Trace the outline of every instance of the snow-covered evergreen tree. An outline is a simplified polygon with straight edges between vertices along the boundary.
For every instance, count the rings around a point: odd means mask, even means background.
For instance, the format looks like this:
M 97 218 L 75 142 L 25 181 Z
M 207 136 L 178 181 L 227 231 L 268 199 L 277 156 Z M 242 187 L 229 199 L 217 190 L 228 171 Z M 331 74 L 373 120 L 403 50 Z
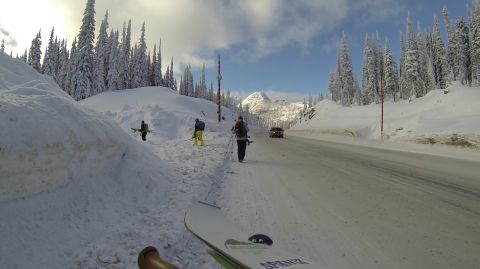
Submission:
M 376 87 L 375 82 L 377 78 L 375 74 L 375 61 L 376 63 L 375 57 L 374 48 L 372 43 L 369 38 L 368 33 L 365 38 L 365 44 L 363 58 L 363 78 L 362 82 L 363 94 L 363 104 L 367 105 L 375 101 L 376 96 L 375 91 L 376 93 Z
M 444 16 L 445 23 L 447 31 L 447 34 L 448 46 L 445 51 L 446 53 L 445 57 L 446 61 L 445 72 L 452 80 L 455 80 L 453 72 L 454 58 L 456 43 L 455 45 L 454 35 L 454 31 L 453 26 L 450 21 L 447 8 L 445 5 L 442 12 Z
M 207 98 L 207 90 L 205 74 L 205 64 L 203 64 L 201 75 L 200 82 L 199 81 L 200 91 L 200 96 L 198 97 L 205 99 Z
M 468 27 L 465 22 L 463 18 L 456 19 L 454 37 L 453 39 L 456 46 L 453 52 L 453 65 L 452 67 L 455 79 L 459 81 L 463 84 L 469 85 L 471 82 L 470 64 L 469 31 Z
M 0 46 L 0 52 L 4 53 L 5 51 L 5 42 L 3 38 Z
M 121 47 L 119 52 L 117 65 L 118 73 L 118 80 L 117 84 L 119 90 L 126 89 L 129 87 L 130 80 L 129 75 L 130 58 L 131 50 L 131 20 L 128 21 L 128 27 L 125 26 L 125 22 L 123 27 Z
M 413 29 L 411 16 L 408 13 L 407 22 L 407 46 L 405 54 L 404 67 L 402 74 L 400 85 L 400 91 L 402 99 L 409 99 L 416 96 L 418 92 L 423 92 L 424 87 L 419 70 L 420 68 L 418 46 L 417 48 L 417 43 Z
M 211 81 L 210 87 L 208 95 L 208 100 L 213 101 L 211 102 L 215 102 L 214 96 L 213 81 Z
M 95 32 L 95 0 L 87 0 L 87 2 L 78 37 L 78 42 L 76 51 L 73 57 L 73 61 L 75 69 L 72 79 L 76 81 L 74 85 L 72 97 L 76 100 L 84 99 L 90 96 L 93 84 L 93 68 L 94 62 L 93 55 Z
M 392 100 L 396 101 L 399 96 L 399 80 L 396 61 L 392 53 L 387 40 L 385 41 L 384 56 L 383 58 L 384 62 L 383 66 L 384 70 L 383 72 L 384 80 L 383 78 L 384 84 L 384 100 Z
M 472 84 L 475 86 L 480 86 L 480 4 L 476 3 L 472 6 L 470 13 L 470 46 L 471 68 Z
M 27 49 L 26 48 L 24 52 L 20 57 L 20 59 L 26 63 L 27 63 L 28 55 Z
M 339 57 L 340 61 L 339 71 L 340 77 L 339 75 L 339 80 L 341 96 L 341 103 L 344 105 L 349 105 L 355 103 L 355 92 L 352 62 L 348 45 L 347 40 L 345 33 L 343 33 L 341 41 L 340 53 Z
M 120 59 L 119 58 L 119 32 L 117 31 L 113 32 L 113 29 L 110 34 L 108 45 L 110 51 L 108 61 L 107 85 L 107 89 L 114 91 L 119 89 L 119 84 L 118 86 L 119 78 L 119 72 L 118 67 Z
M 65 81 L 65 89 L 64 89 L 69 95 L 73 97 L 74 92 L 73 91 L 76 87 L 77 81 L 74 77 L 76 70 L 76 68 L 74 60 L 74 56 L 76 55 L 77 49 L 77 39 L 76 37 L 72 43 L 72 46 L 70 51 L 70 55 L 68 67 L 68 72 Z
M 54 45 L 54 27 L 52 27 L 51 33 L 48 44 L 46 49 L 42 67 L 42 73 L 52 76 L 54 76 L 55 72 L 55 54 L 54 56 L 55 50 Z
M 439 22 L 438 18 L 434 14 L 434 30 L 432 38 L 433 38 L 433 62 L 434 76 L 435 80 L 434 82 L 436 88 L 444 89 L 446 88 L 448 72 L 448 68 L 447 55 L 445 45 L 442 39 L 440 29 Z
M 429 56 L 427 44 L 426 42 L 427 40 L 420 28 L 420 24 L 418 22 L 417 29 L 417 41 L 419 60 L 419 70 L 420 78 L 424 87 L 417 91 L 417 97 L 425 96 L 429 91 L 433 89 L 433 84 L 432 77 L 429 73 L 429 65 L 432 61 Z
M 156 61 L 155 72 L 154 78 L 156 87 L 157 86 L 164 86 L 162 75 L 162 64 L 161 47 L 161 39 L 159 45 L 158 49 L 158 53 Z
M 169 80 L 168 83 L 168 87 L 175 91 L 177 90 L 176 86 L 176 82 L 173 75 L 174 64 L 173 62 L 173 58 L 172 56 L 171 61 L 169 73 L 169 77 L 168 75 Z M 191 87 L 193 91 L 193 76 L 191 79 Z M 191 73 L 190 74 L 191 76 Z
M 354 74 L 354 92 L 355 92 L 354 96 L 354 100 L 353 104 L 360 105 L 364 104 L 363 103 L 363 98 L 359 82 L 356 76 Z
M 108 21 L 108 11 L 106 11 L 105 16 L 101 24 L 95 48 L 93 72 L 94 77 L 92 95 L 103 92 L 107 89 L 107 79 L 109 63 L 109 58 L 110 48 L 108 42 L 109 40 L 107 31 L 109 26 Z
M 67 89 L 67 78 L 69 70 L 69 53 L 67 49 L 67 44 L 66 40 L 62 40 L 61 44 L 59 62 L 59 69 L 57 77 L 57 81 L 59 86 L 65 91 L 68 92 Z
M 403 72 L 406 49 L 403 32 L 401 30 L 400 33 L 400 55 L 399 72 L 399 77 L 401 77 Z
M 40 73 L 41 71 L 41 62 L 40 64 L 42 52 L 41 51 L 41 43 L 42 45 L 41 36 L 41 31 L 39 31 L 34 39 L 32 40 L 30 49 L 29 51 L 27 63 Z
M 143 23 L 141 30 L 141 35 L 140 39 L 138 43 L 138 48 L 135 44 L 135 53 L 133 58 L 132 56 L 132 70 L 131 87 L 134 88 L 143 87 L 147 85 L 147 75 L 148 71 L 146 67 L 146 59 L 147 57 L 146 52 L 147 50 L 145 38 L 145 23 Z

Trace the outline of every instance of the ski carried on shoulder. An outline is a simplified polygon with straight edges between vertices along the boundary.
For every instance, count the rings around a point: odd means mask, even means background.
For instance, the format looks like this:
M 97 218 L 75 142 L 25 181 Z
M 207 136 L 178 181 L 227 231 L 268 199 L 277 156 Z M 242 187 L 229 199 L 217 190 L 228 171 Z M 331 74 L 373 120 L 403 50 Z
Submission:
M 267 236 L 261 234 L 249 236 L 242 232 L 226 219 L 219 207 L 201 202 L 197 202 L 192 205 L 185 215 L 184 221 L 186 227 L 191 233 L 205 244 L 211 249 L 210 254 L 224 267 L 230 269 L 269 269 L 282 268 L 317 269 L 321 268 L 308 259 L 286 251 L 273 245 L 273 241 Z
M 139 132 L 141 132 L 141 129 L 139 128 L 131 128 L 134 133 Z M 153 132 L 153 130 L 147 130 L 147 133 L 149 133 Z

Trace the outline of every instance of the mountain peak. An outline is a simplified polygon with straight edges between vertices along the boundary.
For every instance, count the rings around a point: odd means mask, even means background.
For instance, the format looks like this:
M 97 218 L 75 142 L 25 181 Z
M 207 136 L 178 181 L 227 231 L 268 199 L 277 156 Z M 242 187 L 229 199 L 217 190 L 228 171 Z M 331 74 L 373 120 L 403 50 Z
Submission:
M 251 94 L 246 98 L 245 97 L 244 102 L 247 101 L 271 101 L 269 97 L 266 94 L 266 93 L 259 91 L 260 92 L 255 92 Z

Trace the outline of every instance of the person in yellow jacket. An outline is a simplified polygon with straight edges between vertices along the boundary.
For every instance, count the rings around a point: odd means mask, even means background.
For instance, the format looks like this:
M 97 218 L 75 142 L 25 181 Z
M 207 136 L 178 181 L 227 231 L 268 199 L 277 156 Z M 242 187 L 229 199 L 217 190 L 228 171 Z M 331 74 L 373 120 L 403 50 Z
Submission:
M 202 146 L 206 145 L 204 143 L 203 136 L 203 132 L 205 128 L 205 123 L 197 118 L 196 120 L 195 118 L 195 124 L 193 137 L 194 139 L 194 146 L 197 146 L 198 144 L 198 140 L 200 140 L 200 145 Z

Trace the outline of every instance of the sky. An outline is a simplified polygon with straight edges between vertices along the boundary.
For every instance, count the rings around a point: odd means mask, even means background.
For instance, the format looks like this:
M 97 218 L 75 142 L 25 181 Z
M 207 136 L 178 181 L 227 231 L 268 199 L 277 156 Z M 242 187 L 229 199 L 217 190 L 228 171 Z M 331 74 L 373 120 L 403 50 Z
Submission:
M 132 45 L 139 40 L 141 24 L 145 21 L 148 50 L 153 51 L 153 46 L 161 41 L 163 69 L 174 59 L 174 69 L 178 82 L 186 65 L 192 65 L 195 81 L 199 80 L 201 67 L 205 63 L 207 81 L 212 80 L 216 90 L 217 56 L 222 56 L 222 90 L 229 90 L 236 96 L 245 97 L 254 91 L 263 91 L 272 99 L 284 99 L 290 101 L 299 101 L 310 95 L 317 97 L 322 92 L 327 94 L 328 76 L 335 66 L 339 40 L 343 31 L 347 35 L 353 60 L 354 72 L 361 82 L 363 46 L 366 33 L 378 32 L 383 40 L 387 38 L 398 60 L 400 31 L 405 32 L 406 17 L 409 11 L 414 22 L 419 21 L 422 29 L 431 29 L 433 24 L 433 13 L 437 14 L 441 22 L 442 31 L 446 31 L 441 8 L 447 6 L 451 22 L 460 16 L 467 17 L 467 4 L 471 6 L 472 0 L 260 0 L 96 0 L 96 33 L 108 9 L 110 29 L 121 30 L 125 21 L 132 20 Z M 79 30 L 86 0 L 0 0 L 0 38 L 6 41 L 6 52 L 21 55 L 41 28 L 42 42 L 46 45 L 53 25 L 58 38 L 67 38 L 70 45 Z

